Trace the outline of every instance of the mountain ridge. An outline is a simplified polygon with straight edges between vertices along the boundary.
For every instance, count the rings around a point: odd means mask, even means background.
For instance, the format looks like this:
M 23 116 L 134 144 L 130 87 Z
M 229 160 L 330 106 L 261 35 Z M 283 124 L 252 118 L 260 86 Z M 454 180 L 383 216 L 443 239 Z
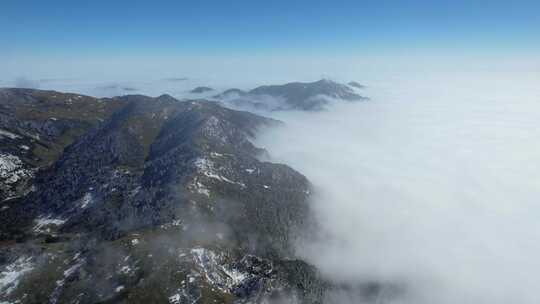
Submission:
M 167 95 L 156 97 L 136 95 L 97 99 L 80 95 L 38 90 L 5 90 L 0 95 L 1 117 L 12 119 L 2 119 L 2 160 L 8 153 L 33 169 L 27 187 L 16 196 L 0 203 L 0 301 L 11 303 L 193 303 L 266 303 L 271 300 L 289 303 L 322 303 L 329 293 L 352 287 L 325 280 L 317 269 L 294 255 L 296 242 L 312 233 L 316 226 L 310 212 L 309 199 L 313 189 L 308 179 L 290 167 L 260 160 L 266 151 L 251 143 L 259 129 L 283 123 L 247 112 L 232 110 L 206 100 L 179 101 Z M 55 148 L 51 153 L 35 148 L 36 142 L 28 141 L 31 149 L 14 148 L 12 137 L 26 135 L 40 129 L 40 139 Z M 69 128 L 48 134 L 43 126 L 53 117 L 55 122 L 69 121 L 84 131 L 66 141 L 61 140 Z M 379 289 L 367 285 L 357 286 L 360 298 L 379 296 Z M 37 158 L 51 154 L 47 162 L 31 163 L 23 153 L 29 153 Z M 20 129 L 19 121 L 28 122 L 29 129 Z M 86 100 L 83 106 L 74 100 Z M 100 115 L 89 115 L 93 109 Z
M 324 110 L 327 105 L 338 100 L 342 101 L 351 102 L 365 101 L 369 99 L 354 92 L 354 86 L 342 84 L 326 79 L 322 79 L 314 82 L 293 82 L 280 85 L 263 85 L 247 91 L 236 89 L 229 89 L 213 97 L 235 107 L 243 107 L 274 111 L 292 110 L 313 111 L 317 111 Z
M 200 297 L 228 302 L 234 299 L 254 299 L 267 297 L 267 289 L 274 293 L 287 286 L 285 273 L 275 272 L 284 257 L 293 256 L 289 233 L 297 230 L 307 215 L 307 199 L 309 184 L 305 177 L 286 166 L 260 162 L 256 155 L 265 152 L 249 142 L 258 127 L 279 122 L 248 113 L 230 110 L 208 101 L 177 102 L 169 98 L 152 98 L 136 94 L 99 101 L 119 103 L 119 107 L 104 120 L 69 144 L 53 164 L 37 170 L 32 190 L 23 197 L 3 202 L 0 213 L 2 238 L 8 246 L 1 246 L 0 255 L 7 265 L 2 274 L 15 269 L 24 272 L 19 281 L 0 287 L 4 294 L 0 299 L 10 301 L 21 300 L 32 284 L 42 284 L 41 291 L 33 294 L 24 303 L 71 301 L 74 294 L 85 294 L 80 300 L 91 303 L 101 301 L 130 302 L 186 300 Z M 157 282 L 152 273 L 161 269 L 161 262 L 140 254 L 139 249 L 157 253 L 166 249 L 184 253 L 184 258 L 167 257 L 164 261 L 175 264 L 178 271 L 182 270 L 184 280 L 194 283 L 184 287 L 172 277 L 144 297 L 139 293 L 148 288 L 140 282 Z M 109 250 L 116 252 L 115 264 L 133 255 L 138 255 L 136 262 L 142 273 L 119 269 L 104 269 L 98 261 Z M 66 102 L 70 97 L 56 92 L 26 91 L 14 93 L 33 98 L 32 102 L 48 103 L 49 98 L 60 98 Z M 101 272 L 107 272 L 111 281 L 98 294 L 91 288 Z M 243 280 L 218 273 L 242 271 Z M 169 240 L 161 246 L 152 245 L 156 237 Z M 54 266 L 61 258 L 68 266 Z M 43 280 L 50 276 L 58 278 L 49 283 Z M 268 273 L 258 271 L 260 267 L 267 268 Z M 184 291 L 175 293 L 173 287 Z

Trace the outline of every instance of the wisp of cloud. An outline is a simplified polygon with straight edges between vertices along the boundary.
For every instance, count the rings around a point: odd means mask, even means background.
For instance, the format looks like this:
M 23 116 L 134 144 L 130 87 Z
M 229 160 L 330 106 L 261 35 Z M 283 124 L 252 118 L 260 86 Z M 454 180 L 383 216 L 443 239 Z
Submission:
M 370 83 L 367 93 L 373 101 L 352 104 L 338 103 L 323 112 L 281 112 L 272 115 L 286 123 L 285 127 L 266 130 L 259 137 L 258 144 L 268 149 L 273 161 L 286 163 L 303 173 L 312 181 L 316 189 L 312 202 L 314 213 L 321 226 L 321 240 L 299 246 L 299 253 L 320 268 L 325 275 L 337 281 L 376 281 L 402 284 L 408 290 L 396 303 L 540 303 L 540 295 L 536 289 L 540 267 L 540 136 L 540 87 L 535 75 L 524 73 L 503 74 L 465 73 L 441 76 L 433 75 L 395 77 L 384 83 Z

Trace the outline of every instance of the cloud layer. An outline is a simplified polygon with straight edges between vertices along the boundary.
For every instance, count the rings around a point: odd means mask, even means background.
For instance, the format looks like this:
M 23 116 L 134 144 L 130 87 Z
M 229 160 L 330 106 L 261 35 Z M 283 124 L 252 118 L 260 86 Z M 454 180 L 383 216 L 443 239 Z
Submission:
M 540 297 L 535 289 L 540 268 L 540 221 L 536 220 L 540 212 L 540 123 L 537 116 L 540 111 L 540 88 L 534 75 L 523 73 L 504 74 L 484 73 L 402 75 L 384 82 L 370 84 L 369 96 L 373 98 L 373 102 L 352 104 L 337 104 L 327 112 L 309 113 L 274 113 L 275 117 L 286 122 L 287 127 L 265 131 L 258 142 L 269 150 L 274 160 L 290 164 L 310 178 L 317 188 L 313 203 L 315 214 L 323 227 L 320 241 L 299 246 L 300 253 L 335 280 L 352 281 L 376 280 L 406 285 L 407 294 L 397 303 L 539 303 Z

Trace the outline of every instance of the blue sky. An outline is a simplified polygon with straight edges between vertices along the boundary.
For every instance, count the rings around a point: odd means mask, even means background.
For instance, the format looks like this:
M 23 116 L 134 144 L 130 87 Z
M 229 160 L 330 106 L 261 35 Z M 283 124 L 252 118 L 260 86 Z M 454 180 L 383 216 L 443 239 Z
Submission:
M 388 54 L 403 52 L 445 53 L 537 53 L 540 49 L 540 1 L 419 1 L 280 1 L 64 1 L 25 1 L 3 0 L 0 6 L 0 65 L 5 64 L 15 73 L 18 65 L 25 66 L 29 59 L 66 58 L 73 60 L 118 58 L 133 56 L 248 56 L 309 55 L 324 56 Z
M 534 1 L 359 1 L 140 1 L 7 1 L 2 1 L 0 12 L 0 45 L 4 52 L 41 53 L 53 52 L 57 53 L 90 52 L 106 53 L 115 52 L 144 53 L 148 52 L 165 53 L 169 52 L 180 53 L 258 52 L 315 50 L 322 53 L 329 51 L 347 52 L 391 48 L 432 48 L 455 47 L 477 49 L 497 47 L 514 49 L 539 47 L 540 41 L 540 1 Z

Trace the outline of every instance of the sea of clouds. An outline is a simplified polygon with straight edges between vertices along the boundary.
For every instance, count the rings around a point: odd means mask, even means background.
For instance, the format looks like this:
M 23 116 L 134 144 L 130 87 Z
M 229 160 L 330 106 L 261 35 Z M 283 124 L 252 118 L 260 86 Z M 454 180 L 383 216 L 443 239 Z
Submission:
M 394 299 L 395 303 L 433 304 L 480 303 L 540 303 L 540 294 L 536 290 L 540 268 L 540 91 L 540 74 L 529 62 L 515 68 L 469 70 L 462 65 L 442 71 L 422 69 L 413 65 L 397 72 L 391 64 L 384 66 L 385 74 L 377 73 L 380 64 L 363 70 L 352 64 L 341 65 L 343 73 L 333 72 L 341 81 L 357 80 L 368 86 L 360 94 L 370 97 L 372 101 L 355 103 L 338 102 L 319 112 L 259 112 L 286 122 L 283 127 L 263 130 L 255 142 L 268 150 L 272 161 L 288 164 L 308 177 L 315 187 L 312 203 L 314 214 L 321 228 L 318 240 L 298 244 L 298 253 L 320 269 L 328 277 L 339 282 L 383 282 L 404 287 L 405 293 Z M 20 78 L 2 81 L 1 86 L 31 87 L 81 93 L 100 97 L 130 94 L 160 95 L 166 93 L 178 98 L 196 98 L 212 96 L 227 88 L 250 89 L 258 85 L 294 81 L 318 80 L 311 71 L 299 67 L 293 71 L 306 71 L 305 74 L 281 74 L 271 69 L 272 80 L 254 82 L 237 75 L 234 81 L 225 77 L 208 79 L 186 75 L 149 78 L 145 80 L 112 80 L 65 78 Z M 189 90 L 201 85 L 212 86 L 217 90 L 204 94 L 190 94 Z M 329 302 L 357 303 L 354 297 L 343 293 Z M 333 65 L 325 65 L 306 65 L 321 71 Z
M 269 150 L 272 160 L 289 164 L 312 180 L 316 190 L 312 201 L 314 213 L 322 228 L 319 241 L 298 244 L 299 253 L 322 270 L 325 275 L 337 281 L 352 282 L 378 281 L 401 285 L 406 292 L 395 299 L 394 303 L 540 303 L 540 294 L 536 289 L 540 267 L 540 118 L 540 80 L 535 73 L 480 73 L 404 74 L 381 81 L 372 81 L 364 94 L 372 98 L 371 102 L 351 103 L 337 103 L 324 112 L 278 112 L 270 115 L 285 122 L 285 127 L 266 130 L 259 137 L 257 143 Z M 357 303 L 345 295 L 339 303 Z

